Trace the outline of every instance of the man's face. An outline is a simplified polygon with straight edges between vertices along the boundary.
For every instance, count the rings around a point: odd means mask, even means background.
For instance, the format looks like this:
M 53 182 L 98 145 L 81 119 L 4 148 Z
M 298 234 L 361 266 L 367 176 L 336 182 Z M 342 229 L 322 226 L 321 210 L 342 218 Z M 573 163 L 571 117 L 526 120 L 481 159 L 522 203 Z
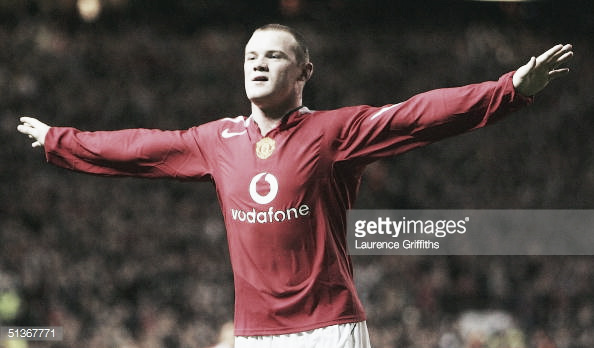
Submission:
M 257 30 L 246 45 L 244 66 L 245 88 L 248 99 L 256 104 L 268 107 L 273 107 L 293 102 L 296 95 L 300 95 L 303 81 L 303 66 L 297 62 L 295 51 L 296 42 L 292 35 L 284 31 L 268 30 Z

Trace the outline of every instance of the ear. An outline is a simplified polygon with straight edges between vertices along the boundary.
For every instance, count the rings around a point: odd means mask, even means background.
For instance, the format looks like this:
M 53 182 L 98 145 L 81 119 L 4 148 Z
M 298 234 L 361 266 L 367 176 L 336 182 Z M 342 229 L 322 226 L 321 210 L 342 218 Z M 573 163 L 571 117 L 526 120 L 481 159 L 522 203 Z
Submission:
M 300 80 L 307 82 L 311 77 L 313 73 L 313 64 L 310 62 L 308 62 L 304 64 L 304 65 L 302 73 L 300 76 Z

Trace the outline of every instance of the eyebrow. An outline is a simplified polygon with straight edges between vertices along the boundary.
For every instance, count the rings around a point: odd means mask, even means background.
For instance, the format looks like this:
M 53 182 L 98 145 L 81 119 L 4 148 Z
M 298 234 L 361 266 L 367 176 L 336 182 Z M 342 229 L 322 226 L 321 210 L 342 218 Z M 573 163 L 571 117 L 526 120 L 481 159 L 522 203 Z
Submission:
M 265 51 L 265 54 L 276 53 L 281 53 L 285 55 L 287 54 L 282 50 L 278 49 L 270 49 Z M 246 51 L 245 54 L 258 54 L 258 52 L 254 50 L 249 50 L 251 51 Z
M 276 54 L 280 54 L 285 57 L 289 57 L 289 55 L 285 52 L 282 50 L 272 49 L 264 52 L 264 55 Z M 256 51 L 252 50 L 251 51 L 247 51 L 245 52 L 245 56 L 252 55 L 256 55 L 260 54 Z

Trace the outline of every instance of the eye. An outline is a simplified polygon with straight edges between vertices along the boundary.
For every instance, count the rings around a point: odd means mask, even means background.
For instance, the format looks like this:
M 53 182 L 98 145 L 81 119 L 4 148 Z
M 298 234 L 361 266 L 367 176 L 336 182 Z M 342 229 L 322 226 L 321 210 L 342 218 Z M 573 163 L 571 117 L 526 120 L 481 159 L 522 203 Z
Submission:
M 284 54 L 281 52 L 272 52 L 269 54 L 269 58 L 274 59 L 280 59 L 284 58 Z

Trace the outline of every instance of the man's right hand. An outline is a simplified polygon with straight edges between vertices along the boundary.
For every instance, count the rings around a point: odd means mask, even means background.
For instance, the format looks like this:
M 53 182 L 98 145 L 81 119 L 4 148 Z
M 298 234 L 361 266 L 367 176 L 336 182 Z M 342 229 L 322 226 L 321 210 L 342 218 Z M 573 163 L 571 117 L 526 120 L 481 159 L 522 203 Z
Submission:
M 34 118 L 30 117 L 21 117 L 20 120 L 21 124 L 17 126 L 17 130 L 22 133 L 26 135 L 30 138 L 34 140 L 31 147 L 39 147 L 44 146 L 45 138 L 50 127 L 46 124 Z

